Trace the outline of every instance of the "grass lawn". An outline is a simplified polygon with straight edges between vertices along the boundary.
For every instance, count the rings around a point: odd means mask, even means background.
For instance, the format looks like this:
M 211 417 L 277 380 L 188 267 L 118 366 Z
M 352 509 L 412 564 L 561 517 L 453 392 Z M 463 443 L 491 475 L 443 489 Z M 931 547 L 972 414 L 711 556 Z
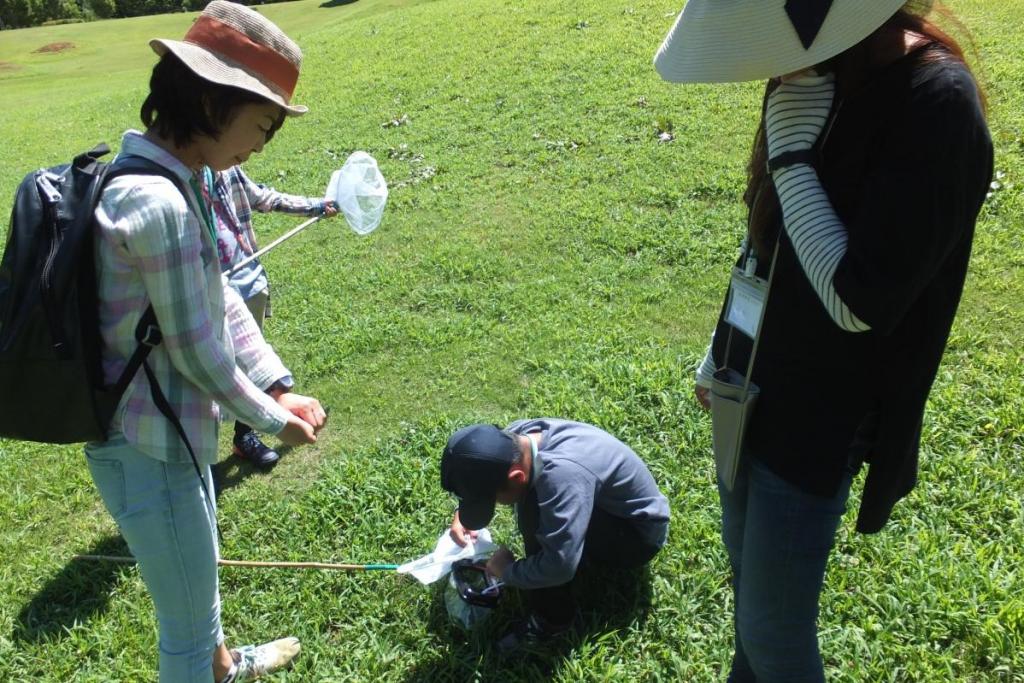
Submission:
M 742 230 L 743 170 L 759 107 L 759 85 L 673 87 L 657 77 L 650 59 L 680 6 L 679 0 L 334 0 L 304 0 L 259 8 L 297 39 L 306 55 L 296 100 L 312 113 L 285 126 L 265 153 L 246 164 L 250 175 L 290 192 L 316 194 L 350 151 L 364 148 L 377 158 L 393 190 L 383 225 L 363 239 L 334 222 L 316 226 L 266 257 L 275 299 L 266 333 L 307 392 L 331 406 L 331 423 L 316 446 L 291 451 L 270 475 L 230 465 L 220 507 L 224 558 L 399 563 L 427 552 L 448 522 L 453 502 L 439 490 L 437 460 L 448 433 L 469 422 L 555 414 L 594 423 L 623 438 L 647 461 L 674 508 L 670 542 L 638 584 L 598 576 L 581 593 L 589 633 L 548 656 L 500 662 L 487 644 L 520 606 L 514 595 L 481 632 L 467 635 L 449 625 L 438 592 L 385 575 L 222 569 L 224 631 L 235 645 L 293 633 L 303 641 L 303 654 L 281 681 L 637 680 L 721 680 L 731 653 L 727 562 L 720 541 L 707 418 L 692 400 L 692 367 L 703 352 Z M 980 221 L 967 291 L 926 415 L 919 486 L 879 536 L 856 536 L 851 514 L 841 528 L 822 604 L 822 645 L 831 681 L 1024 681 L 1024 255 L 1020 228 L 1024 205 L 1024 1 L 960 0 L 951 4 L 973 30 L 986 84 L 1000 177 Z M 79 448 L 0 443 L 0 681 L 134 681 L 155 679 L 157 645 L 153 608 L 135 568 L 76 563 L 74 553 L 123 553 L 124 546 L 92 485 Z M 7 215 L 16 183 L 30 169 L 57 163 L 135 126 L 153 60 L 148 38 L 182 36 L 193 15 L 174 15 L 0 32 L 0 213 Z M 291 218 L 259 217 L 264 243 L 296 224 Z M 492 529 L 516 547 L 511 514 L 503 513 Z M 674 141 L 659 144 L 655 124 L 671 121 Z M 59 53 L 32 52 L 59 41 L 75 45 Z

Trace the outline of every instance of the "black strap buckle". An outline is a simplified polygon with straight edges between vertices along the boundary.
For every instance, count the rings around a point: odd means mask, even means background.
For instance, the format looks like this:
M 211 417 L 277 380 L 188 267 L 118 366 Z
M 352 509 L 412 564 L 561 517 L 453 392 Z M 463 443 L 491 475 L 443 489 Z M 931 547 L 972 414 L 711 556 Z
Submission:
M 138 322 L 135 329 L 135 339 L 140 345 L 152 348 L 162 344 L 162 335 L 155 314 L 151 305 L 146 308 Z
M 151 347 L 155 347 L 160 345 L 162 341 L 162 334 L 159 328 L 156 324 L 150 324 L 145 327 L 144 330 L 140 330 L 137 339 L 139 343 Z
M 160 331 L 160 327 L 154 322 L 149 325 L 141 326 L 135 332 L 135 338 L 139 344 L 146 346 L 159 346 L 164 340 L 164 336 Z

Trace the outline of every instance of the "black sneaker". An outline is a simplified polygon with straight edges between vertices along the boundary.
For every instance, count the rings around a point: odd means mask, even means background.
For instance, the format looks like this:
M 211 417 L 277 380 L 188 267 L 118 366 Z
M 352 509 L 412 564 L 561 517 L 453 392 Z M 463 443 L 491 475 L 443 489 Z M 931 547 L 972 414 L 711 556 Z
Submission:
M 255 431 L 249 431 L 240 435 L 236 435 L 233 441 L 233 455 L 248 461 L 258 468 L 263 469 L 268 469 L 274 466 L 280 458 L 278 453 L 263 443 Z
M 500 655 L 505 656 L 518 652 L 532 650 L 559 637 L 570 633 L 576 625 L 576 618 L 568 624 L 560 626 L 553 625 L 534 613 L 529 618 L 513 622 L 508 629 L 497 641 L 497 647 Z

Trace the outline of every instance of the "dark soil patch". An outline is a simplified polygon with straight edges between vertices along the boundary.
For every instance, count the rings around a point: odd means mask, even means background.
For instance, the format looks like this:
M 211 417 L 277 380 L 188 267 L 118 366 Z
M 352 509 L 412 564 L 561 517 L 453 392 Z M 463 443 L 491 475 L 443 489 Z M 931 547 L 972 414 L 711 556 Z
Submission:
M 76 46 L 70 42 L 55 42 L 43 46 L 33 51 L 35 53 L 57 53 L 72 49 Z

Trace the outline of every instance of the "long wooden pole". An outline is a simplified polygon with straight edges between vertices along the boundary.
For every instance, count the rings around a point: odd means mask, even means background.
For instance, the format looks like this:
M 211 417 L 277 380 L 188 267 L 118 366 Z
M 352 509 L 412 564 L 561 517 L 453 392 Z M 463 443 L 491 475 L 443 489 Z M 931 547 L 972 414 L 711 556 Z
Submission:
M 326 214 L 322 214 L 306 221 L 283 235 L 266 246 L 246 258 L 232 267 L 228 274 L 230 275 L 283 242 L 297 234 L 314 223 L 322 219 Z
M 356 571 L 391 570 L 397 569 L 399 565 L 395 564 L 345 564 L 310 562 L 287 562 L 247 561 L 219 559 L 218 565 L 225 566 L 269 568 L 312 569 Z M 72 559 L 87 561 L 97 561 L 127 564 L 134 564 L 136 561 L 134 557 L 124 556 L 91 555 L 75 555 Z

